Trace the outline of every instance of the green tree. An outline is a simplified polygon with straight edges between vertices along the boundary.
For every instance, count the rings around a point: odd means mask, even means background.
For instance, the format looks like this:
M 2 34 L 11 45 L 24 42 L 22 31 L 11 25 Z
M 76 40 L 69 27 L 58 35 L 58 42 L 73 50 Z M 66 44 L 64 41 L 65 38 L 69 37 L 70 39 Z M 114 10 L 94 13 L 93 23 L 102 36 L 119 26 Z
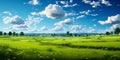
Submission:
M 9 33 L 8 31 L 8 35 L 11 36 L 12 34 L 11 30 Z
M 69 30 L 68 32 L 67 30 L 66 35 L 69 36 L 70 34 Z
M 13 32 L 13 36 L 17 35 L 16 34 L 16 32 Z
M 3 35 L 3 33 L 4 32 L 0 31 L 0 35 Z
M 20 36 L 24 36 L 24 32 L 20 32 Z
M 2 34 L 7 35 L 7 33 L 5 32 Z
M 110 35 L 111 33 L 107 31 L 106 34 L 106 35 Z
M 115 34 L 119 34 L 120 32 L 120 28 L 118 27 L 116 28 L 115 28 L 114 32 Z

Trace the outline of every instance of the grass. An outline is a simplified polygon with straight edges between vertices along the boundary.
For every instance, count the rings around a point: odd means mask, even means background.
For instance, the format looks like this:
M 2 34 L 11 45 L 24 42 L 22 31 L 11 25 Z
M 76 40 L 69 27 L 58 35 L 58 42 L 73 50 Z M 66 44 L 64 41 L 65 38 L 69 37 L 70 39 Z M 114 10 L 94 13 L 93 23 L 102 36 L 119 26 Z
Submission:
M 120 57 L 120 36 L 103 36 L 99 41 L 98 36 L 81 37 L 36 37 L 38 36 L 30 37 L 24 36 L 16 37 L 10 36 L 12 37 L 2 36 L 0 38 L 0 60 L 118 60 L 120 59 L 119 55 Z

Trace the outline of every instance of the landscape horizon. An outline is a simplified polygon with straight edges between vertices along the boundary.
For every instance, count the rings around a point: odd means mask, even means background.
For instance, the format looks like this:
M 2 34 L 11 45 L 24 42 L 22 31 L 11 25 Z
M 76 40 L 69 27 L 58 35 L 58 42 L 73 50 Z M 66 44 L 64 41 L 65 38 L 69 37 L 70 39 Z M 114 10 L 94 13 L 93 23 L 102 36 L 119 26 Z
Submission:
M 0 0 L 0 60 L 120 60 L 120 0 Z

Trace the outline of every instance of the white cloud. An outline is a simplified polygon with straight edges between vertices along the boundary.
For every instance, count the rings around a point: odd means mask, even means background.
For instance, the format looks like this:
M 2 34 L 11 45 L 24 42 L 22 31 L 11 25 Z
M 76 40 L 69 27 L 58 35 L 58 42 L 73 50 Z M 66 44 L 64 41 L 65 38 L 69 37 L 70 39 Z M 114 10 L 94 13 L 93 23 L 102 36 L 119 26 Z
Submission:
M 84 3 L 92 5 L 93 8 L 95 8 L 99 6 L 100 6 L 100 2 L 96 1 L 86 0 L 82 0 L 83 3 L 84 1 Z
M 118 27 L 120 28 L 120 23 L 118 24 L 114 24 L 109 28 L 114 29 Z
M 61 26 L 65 24 L 68 25 L 73 24 L 73 20 L 69 18 L 64 20 L 54 24 L 55 25 L 57 26 Z
M 89 15 L 91 11 L 92 10 L 89 10 L 85 11 L 81 11 L 80 14 Z
M 70 3 L 73 3 L 73 0 L 70 0 Z
M 89 28 L 88 33 L 92 33 L 96 30 L 94 29 L 90 29 Z
M 60 1 L 61 4 L 66 4 L 68 2 L 64 1 Z
M 79 25 L 74 25 L 71 27 L 71 31 L 72 30 L 76 32 L 82 30 L 82 27 Z
M 38 17 L 39 13 L 35 12 L 31 12 L 31 15 L 34 15 L 32 16 L 37 15 Z
M 98 16 L 98 14 L 91 14 L 91 16 Z
M 6 14 L 10 15 L 8 16 L 12 15 L 12 13 L 8 11 L 5 11 L 2 13 Z
M 6 24 L 14 24 L 18 25 L 26 23 L 24 21 L 24 19 L 23 19 L 17 15 L 10 17 L 8 16 L 3 18 L 3 22 Z
M 111 2 L 105 0 L 101 0 L 97 1 L 93 0 L 94 1 L 88 0 L 82 0 L 82 2 L 83 2 L 90 5 L 94 8 L 99 7 L 97 6 L 101 6 L 101 4 L 103 4 L 107 6 L 111 6 L 113 5 L 109 3 Z
M 34 5 L 38 5 L 39 3 L 39 1 L 37 0 L 31 0 L 27 3 Z
M 14 31 L 27 31 L 28 30 L 28 26 L 25 24 L 21 25 L 13 25 L 13 26 L 9 28 L 9 30 Z
M 40 22 L 43 20 L 41 17 L 29 16 L 25 19 L 31 22 L 39 23 Z
M 67 7 L 65 8 L 70 7 L 74 7 L 79 5 L 75 3 L 76 4 L 70 4 L 72 5 L 68 4 L 66 4 L 62 7 Z
M 65 16 L 65 12 L 61 6 L 54 4 L 49 4 L 45 9 L 44 11 L 40 12 L 40 14 L 45 15 L 49 18 L 56 19 L 57 19 L 61 18 Z
M 109 18 L 105 21 L 98 21 L 99 23 L 104 25 L 105 24 L 116 24 L 120 23 L 120 14 L 116 14 L 118 15 L 107 17 Z
M 80 15 L 78 13 L 70 12 L 71 13 L 66 13 L 65 16 L 73 16 Z
M 84 16 L 86 15 L 81 15 L 79 16 L 78 16 L 74 19 L 78 19 L 86 17 Z
M 62 27 L 64 26 L 56 26 L 52 29 L 50 30 L 55 31 L 61 31 L 66 30 Z
M 97 2 L 93 1 L 89 4 L 92 5 L 93 8 L 95 8 L 99 6 L 100 6 L 100 2 Z
M 101 3 L 106 5 L 107 6 L 111 6 L 113 5 L 109 3 L 111 2 L 105 0 L 101 0 Z
M 41 27 L 40 31 L 44 31 L 48 30 L 48 28 L 44 26 L 42 27 Z

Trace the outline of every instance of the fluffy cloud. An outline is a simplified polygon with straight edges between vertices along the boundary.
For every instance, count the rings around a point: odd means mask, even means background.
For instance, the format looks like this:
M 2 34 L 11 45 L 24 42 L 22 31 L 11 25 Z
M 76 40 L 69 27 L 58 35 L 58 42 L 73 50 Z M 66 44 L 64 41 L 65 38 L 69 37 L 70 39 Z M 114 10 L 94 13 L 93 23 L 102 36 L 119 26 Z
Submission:
M 73 23 L 73 20 L 69 18 L 67 19 L 66 19 L 57 23 L 56 23 L 53 25 L 60 26 L 65 25 L 63 24 L 69 25 Z
M 109 3 L 111 2 L 105 0 L 101 0 L 101 3 L 106 5 L 107 6 L 111 6 L 113 5 Z
M 39 23 L 40 22 L 43 20 L 41 17 L 31 16 L 29 16 L 25 19 L 31 22 Z
M 116 24 L 120 23 L 120 14 L 116 14 L 118 15 L 107 17 L 109 18 L 105 21 L 98 21 L 99 23 L 104 25 L 105 24 Z
M 28 26 L 24 24 L 22 25 L 13 25 L 12 28 L 11 26 L 9 30 L 14 31 L 25 31 L 26 30 L 27 31 L 28 30 Z
M 72 5 L 68 4 L 66 4 L 62 7 L 74 7 L 79 5 L 75 3 L 76 4 L 70 4 Z
M 14 24 L 18 25 L 23 24 L 25 23 L 23 19 L 17 15 L 10 17 L 8 16 L 3 19 L 4 23 L 7 24 Z
M 74 25 L 71 27 L 71 31 L 72 30 L 76 32 L 82 29 L 83 28 L 79 25 Z
M 111 6 L 113 5 L 109 3 L 111 2 L 105 0 L 97 1 L 86 0 L 82 0 L 82 2 L 83 2 L 90 5 L 94 8 L 99 7 L 97 6 L 101 6 L 101 4 L 103 4 L 107 6 Z
M 91 11 L 92 10 L 89 10 L 85 11 L 81 11 L 80 14 L 89 15 Z
M 69 0 L 71 1 L 56 1 L 56 5 L 57 4 L 63 5 L 61 6 L 67 8 L 70 7 L 74 7 L 79 5 L 77 3 L 73 3 L 73 0 Z
M 114 29 L 118 27 L 120 28 L 120 23 L 118 24 L 114 24 L 109 28 Z
M 61 18 L 65 16 L 65 12 L 61 6 L 54 4 L 49 4 L 45 9 L 44 11 L 40 12 L 40 14 L 45 15 L 49 18 L 56 19 L 57 19 Z
M 52 29 L 50 30 L 55 31 L 61 31 L 66 30 L 62 27 L 64 26 L 56 26 Z
M 84 3 L 92 5 L 93 8 L 95 8 L 99 6 L 100 6 L 100 2 L 93 1 L 87 0 L 82 0 L 83 3 L 84 1 Z
M 72 1 L 74 0 L 70 0 L 70 3 L 74 2 Z
M 71 13 L 66 13 L 65 16 L 73 16 L 80 15 L 78 13 L 70 12 Z
M 48 30 L 47 27 L 43 26 L 44 27 L 41 27 L 40 31 L 44 31 Z
M 32 0 L 27 3 L 34 5 L 38 5 L 39 3 L 39 1 L 37 0 Z

